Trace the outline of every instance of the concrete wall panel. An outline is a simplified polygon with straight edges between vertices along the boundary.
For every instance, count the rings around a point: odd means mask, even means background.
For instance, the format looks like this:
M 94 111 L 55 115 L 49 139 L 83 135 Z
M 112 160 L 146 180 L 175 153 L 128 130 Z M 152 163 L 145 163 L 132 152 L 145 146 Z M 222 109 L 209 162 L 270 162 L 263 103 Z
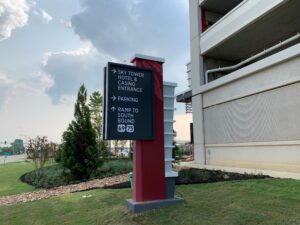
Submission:
M 226 79 L 230 79 L 232 77 L 239 76 L 244 74 L 248 74 L 247 75 L 223 85 L 217 87 L 204 92 L 203 95 L 203 106 L 204 108 L 218 104 L 247 96 L 252 95 L 256 93 L 268 90 L 296 82 L 300 81 L 300 56 L 298 55 L 300 51 L 300 44 L 292 47 L 275 55 L 261 61 L 266 61 L 265 66 L 267 67 L 263 67 L 259 70 L 255 72 L 255 68 L 259 68 L 259 64 L 265 65 L 261 62 L 258 62 L 249 66 L 249 68 L 244 68 L 216 81 L 215 83 L 219 82 L 221 85 L 222 81 L 226 82 Z M 271 65 L 272 62 L 276 62 L 276 58 L 282 57 L 286 57 L 287 55 L 291 56 L 295 56 L 286 60 L 280 59 L 277 64 Z
M 252 168 L 257 169 L 270 170 L 292 172 L 300 172 L 300 145 L 273 145 L 270 142 L 268 146 L 266 142 L 266 145 L 256 146 L 251 145 L 247 146 L 229 146 L 231 145 L 224 146 L 206 147 L 206 154 L 207 158 L 206 161 L 207 165 L 223 166 L 228 167 Z
M 206 145 L 207 144 L 236 143 L 266 141 L 291 141 L 300 139 L 300 82 L 257 94 L 251 96 L 210 107 L 204 109 L 204 118 L 205 140 Z

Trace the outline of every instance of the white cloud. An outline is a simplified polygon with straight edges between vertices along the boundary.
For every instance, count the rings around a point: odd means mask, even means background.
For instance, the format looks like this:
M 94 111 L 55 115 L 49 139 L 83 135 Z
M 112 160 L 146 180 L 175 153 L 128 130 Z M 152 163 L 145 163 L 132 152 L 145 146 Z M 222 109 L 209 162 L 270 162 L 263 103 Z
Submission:
M 151 0 L 129 0 L 125 1 L 113 0 L 101 0 L 97 1 L 85 0 L 81 0 L 84 11 L 73 16 L 71 20 L 74 29 L 81 39 L 90 41 L 100 52 L 104 52 L 122 60 L 130 58 L 134 53 L 155 54 L 159 56 L 172 59 L 188 50 L 188 10 L 183 8 L 182 0 L 179 2 L 172 0 Z
M 37 4 L 34 4 L 30 7 L 32 7 L 32 13 L 35 15 L 40 17 L 44 23 L 48 24 L 49 23 L 53 20 L 53 17 L 43 9 L 38 8 L 36 5 Z
M 37 95 L 41 95 L 43 94 L 50 88 L 54 85 L 54 81 L 52 80 L 50 76 L 42 72 L 38 72 L 38 73 L 27 79 L 20 80 L 15 86 L 16 88 L 24 90 L 32 93 Z
M 75 95 L 80 85 L 84 82 L 89 90 L 101 89 L 103 68 L 107 61 L 127 62 L 134 53 L 140 53 L 166 58 L 165 69 L 165 80 L 178 81 L 180 90 L 187 88 L 185 63 L 189 60 L 188 42 L 188 11 L 184 6 L 183 0 L 178 1 L 168 0 L 161 1 L 157 0 L 150 1 L 146 0 L 129 0 L 125 1 L 113 0 L 101 0 L 97 1 L 87 0 L 82 0 L 81 2 L 84 9 L 81 13 L 75 15 L 71 18 L 71 22 L 63 20 L 59 21 L 67 26 L 71 25 L 77 35 L 79 35 L 82 41 L 90 44 L 74 51 L 63 51 L 55 53 L 51 52 L 45 53 L 42 68 L 43 72 L 49 75 L 53 81 L 53 85 L 47 90 L 47 94 L 51 96 L 53 103 L 59 103 L 67 96 L 71 96 Z
M 14 80 L 10 78 L 2 73 L 0 73 L 0 122 L 2 129 L 0 129 L 0 136 L 2 140 L 13 140 L 23 134 L 28 137 L 34 137 L 38 135 L 43 136 L 48 136 L 51 140 L 59 142 L 63 132 L 66 128 L 72 117 L 73 109 L 70 104 L 72 100 L 72 106 L 75 101 L 75 99 L 62 98 L 62 103 L 58 106 L 54 106 L 51 104 L 49 96 L 46 95 L 46 90 L 53 85 L 52 79 L 47 75 L 43 73 L 38 73 L 33 75 L 27 79 L 21 80 Z
M 166 59 L 164 75 L 164 80 L 178 82 L 178 90 L 182 90 L 187 88 L 185 63 L 189 61 L 189 38 L 188 9 L 185 0 L 176 1 L 172 0 L 128 0 L 124 1 L 116 0 L 101 0 L 97 1 L 87 0 L 82 0 L 81 2 L 84 9 L 81 13 L 74 15 L 71 19 L 73 28 L 75 32 L 82 40 L 91 42 L 99 51 L 112 56 L 122 61 L 130 59 L 135 53 L 139 53 L 149 55 L 165 58 Z
M 0 136 L 2 140 L 12 141 L 20 136 L 21 134 L 33 138 L 38 135 L 43 136 L 48 136 L 50 140 L 60 142 L 62 133 L 66 129 L 68 124 L 71 120 L 73 113 L 73 108 L 74 100 L 71 105 L 69 104 L 65 104 L 55 105 L 51 104 L 50 98 L 44 93 L 37 94 L 36 92 L 28 91 L 28 89 L 16 88 L 14 90 L 14 94 L 11 98 L 5 105 L 5 107 L 0 107 L 0 124 L 1 122 Z M 20 137 L 24 138 L 24 136 Z
M 29 7 L 26 1 L 27 0 L 0 0 L 0 41 L 4 40 L 10 37 L 13 30 L 17 28 L 22 27 L 26 25 L 28 20 L 28 14 Z
M 48 23 L 53 20 L 53 17 L 46 12 L 45 10 L 41 10 L 41 15 L 45 23 Z
M 12 85 L 13 85 L 11 80 L 9 80 L 7 76 L 3 74 L 0 73 L 0 108 L 7 102 L 10 95 L 10 93 L 12 89 Z
M 63 19 L 60 19 L 60 23 L 65 27 L 67 28 L 71 28 L 72 26 L 71 21 Z
M 38 96 L 44 94 L 46 90 L 53 86 L 53 82 L 50 77 L 46 74 L 40 72 L 26 79 L 20 80 L 16 80 L 8 78 L 8 76 L 1 73 L 0 74 L 0 109 L 1 109 L 3 105 L 7 104 L 9 102 L 16 96 L 18 91 L 23 91 L 34 94 Z
M 44 73 L 48 74 L 53 83 L 51 87 L 47 89 L 46 93 L 50 96 L 54 104 L 65 102 L 69 99 L 73 99 L 73 96 L 75 96 L 81 84 L 85 84 L 89 92 L 102 89 L 103 71 L 104 64 L 108 61 L 114 61 L 114 59 L 108 56 L 98 53 L 96 49 L 91 46 L 88 44 L 83 47 L 73 51 L 63 51 L 55 53 L 51 52 L 45 53 L 43 63 L 42 69 Z

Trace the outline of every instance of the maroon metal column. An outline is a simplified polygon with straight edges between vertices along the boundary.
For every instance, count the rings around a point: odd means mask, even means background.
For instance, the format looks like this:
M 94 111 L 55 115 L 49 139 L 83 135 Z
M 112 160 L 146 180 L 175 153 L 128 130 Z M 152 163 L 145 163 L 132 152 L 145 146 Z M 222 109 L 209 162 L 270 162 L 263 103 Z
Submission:
M 136 56 L 132 61 L 136 66 L 154 70 L 154 90 L 155 94 L 154 103 L 155 112 L 154 117 L 155 123 L 154 127 L 155 131 L 155 139 L 152 141 L 135 141 L 134 144 L 133 160 L 134 164 L 133 171 L 134 178 L 133 195 L 133 200 L 137 202 L 146 201 L 165 199 L 166 195 L 165 190 L 166 186 L 165 182 L 164 141 L 164 120 L 163 97 L 163 62 L 159 61 L 151 60 Z

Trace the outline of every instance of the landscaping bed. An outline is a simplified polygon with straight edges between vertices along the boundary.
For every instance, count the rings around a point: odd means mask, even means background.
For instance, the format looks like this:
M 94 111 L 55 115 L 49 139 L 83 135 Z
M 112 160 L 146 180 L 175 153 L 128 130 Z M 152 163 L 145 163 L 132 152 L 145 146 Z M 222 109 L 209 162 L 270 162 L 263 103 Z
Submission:
M 178 175 L 176 179 L 176 185 L 191 184 L 212 183 L 225 181 L 242 180 L 259 179 L 263 179 L 270 178 L 269 176 L 263 175 L 246 174 L 246 173 L 242 174 L 238 173 L 227 172 L 219 170 L 198 169 L 194 168 L 186 168 L 179 170 Z M 126 181 L 126 182 L 114 184 L 112 185 L 108 185 L 103 188 L 110 188 L 114 189 L 125 188 L 129 188 L 130 186 L 130 182 Z
M 129 174 L 122 174 L 124 175 L 119 175 L 105 178 L 101 179 L 96 179 L 85 182 L 83 182 L 76 184 L 65 185 L 63 186 L 40 190 L 32 192 L 21 193 L 19 194 L 0 197 L 0 206 L 11 205 L 19 203 L 23 203 L 28 202 L 44 199 L 56 196 L 60 196 L 66 194 L 85 191 L 94 189 L 105 188 L 106 186 L 110 186 L 115 184 L 124 183 L 129 180 Z
M 68 171 L 64 171 L 60 164 L 54 164 L 56 165 L 49 166 L 23 174 L 20 178 L 20 180 L 37 188 L 51 188 L 70 184 L 74 184 L 84 182 L 83 180 L 72 180 L 68 174 Z M 128 159 L 113 159 L 105 162 L 103 164 L 91 177 L 91 179 L 98 179 L 115 176 L 117 175 L 129 173 L 132 169 L 132 161 Z
M 216 182 L 238 180 L 260 179 L 271 178 L 265 175 L 244 174 L 221 171 L 222 170 L 195 169 L 197 168 L 183 168 L 179 171 L 179 175 L 176 179 L 176 185 L 190 184 L 212 183 Z M 51 188 L 70 184 L 74 184 L 87 181 L 72 180 L 68 175 L 63 169 L 59 163 L 55 165 L 49 166 L 43 168 L 39 170 L 35 170 L 22 175 L 20 179 L 24 182 L 33 186 L 37 188 Z M 122 174 L 126 174 L 132 171 L 132 161 L 128 159 L 113 159 L 105 162 L 93 175 L 90 180 L 97 179 L 114 176 Z M 120 188 L 129 188 L 131 183 L 127 180 L 118 183 L 108 184 L 103 188 L 119 189 Z M 40 173 L 39 178 L 37 178 L 37 173 Z
M 225 181 L 240 180 L 259 179 L 263 179 L 270 178 L 269 176 L 263 175 L 248 174 L 244 173 L 244 174 L 239 173 L 227 172 L 219 170 L 198 169 L 194 168 L 186 168 L 179 171 L 179 175 L 176 179 L 176 183 L 177 185 L 186 184 L 194 184 L 207 183 L 211 183 Z

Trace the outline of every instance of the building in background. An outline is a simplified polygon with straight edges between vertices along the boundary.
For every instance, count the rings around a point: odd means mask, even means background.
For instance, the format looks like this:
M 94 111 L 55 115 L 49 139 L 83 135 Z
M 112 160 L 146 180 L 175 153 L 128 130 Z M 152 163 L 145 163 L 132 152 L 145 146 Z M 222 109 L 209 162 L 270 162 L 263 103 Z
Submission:
M 194 137 L 195 165 L 229 168 L 246 168 L 294 173 L 300 173 L 300 33 L 300 21 L 299 17 L 300 7 L 300 0 L 294 0 L 190 0 L 190 24 L 191 68 L 191 89 L 178 96 L 177 100 L 184 102 L 192 102 Z
M 6 141 L 1 141 L 0 144 L 0 155 L 4 155 L 2 154 L 7 153 L 11 155 L 15 155 L 24 154 L 25 152 L 25 148 L 24 143 L 22 139 L 15 139 L 14 142 L 10 143 L 9 143 Z
M 112 156 L 123 157 L 129 157 L 131 152 L 133 151 L 133 141 L 127 140 L 108 140 L 107 143 L 107 147 L 109 151 Z
M 15 139 L 13 143 L 11 145 L 13 152 L 14 156 L 16 154 L 24 154 L 25 152 L 25 148 L 24 143 L 22 139 Z

